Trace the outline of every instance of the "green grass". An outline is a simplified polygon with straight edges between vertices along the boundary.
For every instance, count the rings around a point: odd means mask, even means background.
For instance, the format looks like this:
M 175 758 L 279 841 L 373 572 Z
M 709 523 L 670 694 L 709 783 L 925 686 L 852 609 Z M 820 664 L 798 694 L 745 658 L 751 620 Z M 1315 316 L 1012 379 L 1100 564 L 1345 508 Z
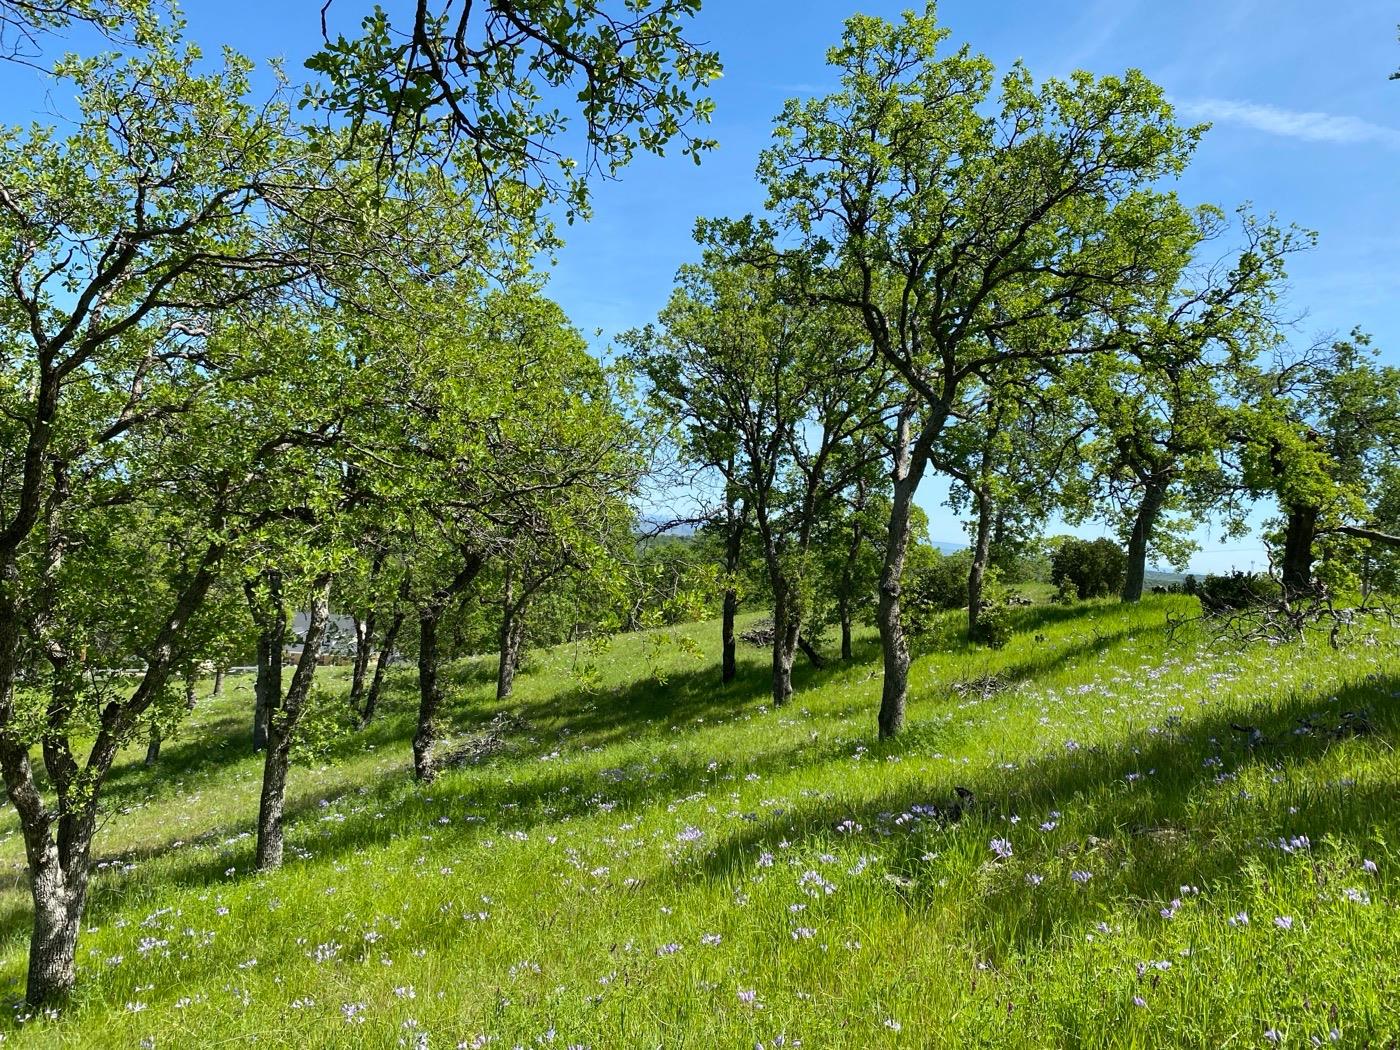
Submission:
M 510 707 L 530 723 L 505 752 L 420 789 L 409 780 L 412 679 L 397 680 L 383 721 L 293 777 L 287 868 L 272 876 L 250 871 L 260 763 L 247 752 L 248 682 L 201 706 L 152 773 L 131 748 L 108 793 L 113 812 L 98 841 L 104 862 L 79 950 L 79 997 L 62 1019 L 35 1018 L 7 1035 L 23 1046 L 349 1046 L 636 1047 L 1229 1046 L 1390 1045 L 1400 1032 L 1400 631 L 1335 652 L 1322 645 L 1213 654 L 1196 635 L 1169 636 L 1166 618 L 1190 600 L 1158 595 L 1135 609 L 1100 603 L 1021 610 L 1015 640 L 1000 653 L 964 647 L 950 626 L 914 664 L 908 733 L 888 745 L 873 739 L 880 670 L 874 638 L 863 635 L 853 664 L 799 672 L 797 700 L 783 711 L 766 707 L 765 653 L 744 648 L 739 681 L 717 685 L 717 624 L 674 631 L 700 644 L 703 660 L 665 636 L 620 636 L 602 657 L 568 646 L 534 655 Z M 0 982 L 12 999 L 21 995 L 28 905 L 17 832 L 6 817 Z M 493 715 L 491 663 L 458 664 L 452 718 L 466 730 Z M 945 819 L 961 785 L 977 800 L 955 823 Z M 581 688 L 590 659 L 602 670 L 602 688 Z M 954 688 L 993 673 L 1001 689 Z

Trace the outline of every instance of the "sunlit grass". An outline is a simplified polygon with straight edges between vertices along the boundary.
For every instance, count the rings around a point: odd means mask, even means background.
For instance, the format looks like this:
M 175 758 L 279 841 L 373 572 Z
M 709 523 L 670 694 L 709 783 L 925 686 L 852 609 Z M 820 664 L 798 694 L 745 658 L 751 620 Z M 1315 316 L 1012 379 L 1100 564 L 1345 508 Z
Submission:
M 269 877 L 250 871 L 260 763 L 247 746 L 248 682 L 201 706 L 152 772 L 133 747 L 109 795 L 114 811 L 97 842 L 104 863 L 80 949 L 79 997 L 62 1021 L 34 1020 L 8 1037 L 27 1045 L 238 1045 L 706 1047 L 1057 1046 L 1383 1045 L 1400 1031 L 1400 914 L 1396 913 L 1400 831 L 1400 663 L 1395 632 L 1335 652 L 1323 646 L 1213 654 L 1190 632 L 1169 638 L 1165 620 L 1190 600 L 1158 596 L 1133 609 L 1110 604 L 1024 609 L 1014 642 L 1000 653 L 962 646 L 953 623 L 915 663 L 908 734 L 889 745 L 873 740 L 879 664 L 873 637 L 863 637 L 853 665 L 800 671 L 794 705 L 768 709 L 763 652 L 745 649 L 738 682 L 718 686 L 716 624 L 617 639 L 602 656 L 569 646 L 534 655 L 509 708 L 528 722 L 502 753 L 420 789 L 408 779 L 413 681 L 398 680 L 382 722 L 294 777 L 287 869 Z M 28 905 L 14 820 L 6 818 L 3 980 L 11 999 L 21 996 Z M 467 731 L 496 712 L 488 660 L 460 664 L 453 720 Z M 675 641 L 680 634 L 700 643 L 703 660 Z

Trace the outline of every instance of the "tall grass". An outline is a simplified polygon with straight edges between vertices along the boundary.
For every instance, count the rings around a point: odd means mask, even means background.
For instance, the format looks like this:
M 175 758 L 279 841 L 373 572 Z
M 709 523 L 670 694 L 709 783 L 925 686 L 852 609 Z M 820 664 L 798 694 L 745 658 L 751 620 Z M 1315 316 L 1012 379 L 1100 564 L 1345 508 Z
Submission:
M 952 620 L 913 665 L 909 732 L 885 745 L 873 739 L 880 667 L 873 637 L 862 637 L 853 663 L 799 672 L 796 702 L 781 711 L 766 707 L 765 653 L 749 648 L 730 687 L 717 684 L 717 624 L 618 638 L 602 656 L 571 645 L 533 655 L 508 708 L 526 721 L 498 753 L 419 788 L 408 778 L 413 680 L 396 680 L 383 720 L 294 774 L 287 868 L 269 876 L 249 870 L 260 764 L 248 746 L 249 682 L 200 707 L 150 771 L 133 747 L 113 781 L 75 1003 L 61 1018 L 34 1018 L 7 1032 L 10 1043 L 39 1046 L 714 1047 L 1390 1045 L 1400 1032 L 1400 759 L 1400 632 L 1382 631 L 1339 652 L 1318 645 L 1213 653 L 1200 635 L 1167 627 L 1191 600 L 1161 595 L 1134 607 L 1095 603 L 1021 610 L 1014 641 L 1000 652 L 963 646 Z M 21 997 L 28 908 L 18 831 L 5 819 L 0 982 Z M 452 718 L 465 733 L 496 713 L 489 660 L 457 665 Z

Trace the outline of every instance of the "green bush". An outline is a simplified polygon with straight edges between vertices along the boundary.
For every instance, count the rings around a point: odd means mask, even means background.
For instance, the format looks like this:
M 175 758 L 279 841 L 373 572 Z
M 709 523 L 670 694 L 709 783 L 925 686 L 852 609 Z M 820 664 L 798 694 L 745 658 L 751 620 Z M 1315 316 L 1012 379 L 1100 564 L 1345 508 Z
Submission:
M 1062 597 L 1071 589 L 1080 600 L 1114 594 L 1122 588 L 1126 571 L 1126 555 L 1118 544 L 1105 538 L 1094 540 L 1069 539 L 1063 542 L 1054 553 L 1052 559 L 1052 582 L 1059 587 Z
M 911 574 L 904 587 L 901 602 L 907 632 L 916 636 L 928 633 L 939 613 L 967 606 L 968 582 L 972 557 L 970 551 L 960 551 L 950 555 L 940 555 Z
M 1278 598 L 1280 594 L 1280 586 L 1272 577 L 1263 573 L 1249 573 L 1236 570 L 1228 575 L 1209 575 L 1198 582 L 1196 592 L 1205 613 L 1215 615 L 1258 607 Z
M 984 605 L 978 617 L 977 625 L 971 636 L 973 641 L 993 649 L 1001 649 L 1009 643 L 1013 634 L 1011 610 L 1003 601 Z

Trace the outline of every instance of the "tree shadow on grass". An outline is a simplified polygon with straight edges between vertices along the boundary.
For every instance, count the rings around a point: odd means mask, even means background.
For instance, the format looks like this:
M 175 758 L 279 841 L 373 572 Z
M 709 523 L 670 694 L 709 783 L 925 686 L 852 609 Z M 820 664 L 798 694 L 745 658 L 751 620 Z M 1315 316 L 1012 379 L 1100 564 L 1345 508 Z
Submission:
M 951 770 L 942 781 L 917 792 L 897 789 L 854 805 L 835 797 L 805 799 L 781 816 L 770 816 L 733 835 L 691 867 L 675 870 L 673 879 L 736 881 L 763 851 L 777 851 L 781 842 L 814 848 L 852 841 L 836 828 L 849 820 L 874 835 L 897 880 L 886 888 L 916 911 L 960 889 L 978 900 L 968 911 L 967 937 L 975 941 L 982 925 L 1002 932 L 998 951 L 1019 951 L 1045 943 L 1063 928 L 1065 915 L 1035 908 L 1033 894 L 983 879 L 950 888 L 923 858 L 927 851 L 961 838 L 964 846 L 986 853 L 990 838 L 1009 835 L 1027 842 L 1032 827 L 1052 810 L 1074 811 L 1076 800 L 1093 797 L 1093 814 L 1081 838 L 1046 838 L 1045 863 L 1096 870 L 1115 898 L 1149 903 L 1152 911 L 1178 895 L 1183 884 L 1226 889 L 1240 881 L 1250 861 L 1282 858 L 1275 837 L 1305 835 L 1318 844 L 1327 836 L 1362 847 L 1376 835 L 1393 842 L 1400 834 L 1400 812 L 1394 807 L 1400 784 L 1388 781 L 1307 783 L 1307 798 L 1276 791 L 1267 799 L 1243 795 L 1230 804 L 1229 816 L 1215 825 L 1199 806 L 1201 790 L 1233 783 L 1240 773 L 1259 767 L 1286 781 L 1305 774 L 1335 748 L 1393 751 L 1400 738 L 1400 676 L 1370 675 L 1333 693 L 1300 695 L 1195 719 L 1165 730 L 1136 734 L 1113 745 L 1055 754 L 1012 770 L 991 770 L 964 780 Z M 936 806 L 945 814 L 956 804 L 955 786 L 971 790 L 978 800 L 957 822 L 929 835 L 940 819 L 919 815 L 918 807 Z M 932 749 L 923 733 L 872 747 L 869 760 Z M 1005 817 L 1016 812 L 1027 818 L 1020 835 L 1010 830 Z M 1040 845 L 1031 841 L 1018 855 L 1033 855 Z M 977 922 L 995 912 L 996 922 Z
M 368 747 L 400 749 L 403 761 L 392 776 L 359 795 L 361 813 L 326 829 L 307 819 L 320 810 L 326 790 L 316 785 L 288 799 L 289 842 L 322 858 L 425 833 L 443 834 L 436 822 L 448 805 L 457 814 L 491 806 L 493 830 L 524 830 L 591 812 L 598 791 L 624 809 L 645 805 L 661 796 L 681 796 L 714 779 L 706 762 L 666 759 L 660 767 L 621 784 L 598 782 L 562 766 L 558 773 L 503 786 L 493 778 L 474 784 L 470 770 L 425 790 L 408 779 L 408 747 L 417 695 L 411 674 L 400 671 L 390 679 L 381 718 L 365 731 L 339 740 L 328 757 L 333 760 Z M 769 699 L 769 671 L 764 652 L 744 654 L 736 680 L 722 689 L 714 666 L 671 674 L 663 689 L 652 679 L 597 693 L 582 689 L 512 704 L 548 738 L 550 726 L 558 736 L 594 749 L 635 739 L 646 723 L 696 729 L 748 713 Z M 178 790 L 181 779 L 207 775 L 251 756 L 237 740 L 246 731 L 240 711 L 231 710 L 171 747 L 155 770 L 145 770 L 135 757 L 115 772 L 109 798 L 148 798 L 154 781 L 169 782 Z M 251 811 L 247 818 L 201 834 L 194 844 L 232 840 L 228 849 L 203 852 L 160 873 L 160 882 L 194 888 L 225 882 L 228 867 L 247 872 L 251 859 Z M 1025 680 L 1049 673 L 1056 667 L 1098 656 L 1140 628 L 1119 623 L 1120 630 L 1068 645 L 1029 648 L 1002 669 L 1011 680 Z M 131 875 L 95 879 L 90 913 L 94 922 L 121 911 L 133 889 L 146 880 L 143 865 L 171 853 L 171 839 L 119 855 L 138 867 Z M 801 710 L 801 690 L 841 678 L 878 679 L 878 641 L 865 639 L 851 662 L 832 660 L 824 670 L 800 663 L 793 673 L 799 692 L 793 708 Z M 817 748 L 805 745 L 761 755 L 747 767 L 761 774 L 815 768 L 849 754 L 849 741 L 834 741 Z M 462 724 L 483 720 L 502 705 L 467 689 L 457 695 L 453 715 Z M 15 938 L 29 925 L 27 905 L 0 912 L 0 938 Z M 557 742 L 537 738 L 519 743 L 504 764 L 536 761 Z M 884 749 L 908 748 L 948 730 L 925 728 Z M 1078 606 L 1064 612 L 1077 618 L 1117 614 L 1111 606 Z M 455 678 L 461 685 L 488 683 L 480 667 L 468 667 Z M 472 826 L 453 823 L 448 834 L 470 836 Z M 965 653 L 986 652 L 965 643 Z M 873 714 L 874 688 L 867 700 Z
M 635 740 L 643 727 L 661 725 L 699 730 L 730 718 L 756 713 L 769 701 L 770 669 L 759 649 L 740 660 L 736 680 L 721 688 L 716 665 L 670 674 L 664 686 L 650 678 L 598 692 L 577 688 L 552 697 L 500 704 L 494 698 L 463 690 L 453 699 L 452 719 L 462 729 L 485 722 L 500 706 L 511 707 L 536 729 L 517 741 L 508 761 L 520 763 L 542 758 L 562 739 L 594 749 Z M 170 797 L 196 778 L 211 777 L 227 766 L 258 759 L 248 748 L 241 712 L 235 708 L 173 743 L 155 767 L 145 768 L 135 754 L 115 769 L 105 794 L 109 809 Z M 320 761 L 331 763 L 372 748 L 387 753 L 402 751 L 402 777 L 379 783 L 363 800 L 376 809 L 432 796 L 409 781 L 409 750 L 417 698 L 412 674 L 401 671 L 388 680 L 379 718 L 365 729 L 338 739 Z M 559 775 L 543 779 L 533 776 L 495 802 L 511 807 L 516 816 L 504 826 L 516 830 L 580 814 L 587 809 L 544 800 L 582 788 L 578 775 L 562 767 Z M 1134 627 L 1120 624 L 1121 630 L 1066 645 L 1025 648 L 1022 659 L 1001 666 L 1000 674 L 1009 682 L 1032 680 L 1065 665 L 1093 659 L 1119 643 Z M 853 661 L 831 661 L 821 670 L 805 662 L 794 668 L 795 697 L 792 710 L 801 710 L 802 691 L 842 678 L 878 679 L 878 639 L 858 644 Z M 691 763 L 609 793 L 624 806 L 644 805 L 651 791 L 684 794 L 711 778 L 703 763 Z M 180 870 L 177 883 L 196 887 L 224 881 L 226 868 L 248 869 L 251 840 L 243 846 Z M 330 841 L 318 838 L 317 853 L 385 843 L 399 834 L 421 834 L 422 827 L 400 828 L 397 822 L 376 821 L 368 836 L 349 823 Z M 289 842 L 295 840 L 297 824 L 320 809 L 325 790 L 314 786 L 288 799 Z M 772 754 L 751 769 L 780 772 L 820 761 L 820 753 L 801 747 Z M 98 859 L 140 865 L 170 853 L 175 837 Z M 207 831 L 189 842 L 196 845 L 248 836 L 255 813 L 245 819 Z M 916 709 L 955 695 L 950 681 L 916 689 L 911 701 Z M 0 938 L 28 924 L 27 907 L 0 912 Z M 93 888 L 93 915 L 104 911 L 110 879 L 98 878 Z M 494 797 L 489 789 L 456 794 L 458 802 L 483 806 Z M 488 677 L 457 665 L 452 671 L 456 683 L 486 683 Z M 940 655 L 1002 657 L 963 640 L 961 650 Z M 1114 614 L 1113 606 L 1071 606 L 1075 616 Z M 832 743 L 831 759 L 849 752 L 848 742 Z M 857 703 L 870 707 L 873 736 L 874 688 Z M 124 894 L 124 878 L 111 887 L 117 899 Z M 1165 626 L 1158 623 L 1146 630 L 1164 632 Z M 14 884 L 23 889 L 26 880 L 20 874 Z
M 529 829 L 594 813 L 601 797 L 623 813 L 666 797 L 681 797 L 716 780 L 707 760 L 663 755 L 660 764 L 636 764 L 619 779 L 605 779 L 564 766 L 535 767 L 557 741 L 529 736 L 516 740 L 512 751 L 483 765 L 449 773 L 432 786 L 417 785 L 409 778 L 407 742 L 414 728 L 410 710 L 391 711 L 373 727 L 381 746 L 402 749 L 402 774 L 356 794 L 359 815 L 321 827 L 307 820 L 322 810 L 323 788 L 305 791 L 288 800 L 288 844 L 323 858 L 425 834 L 472 837 L 475 828 L 460 821 L 488 810 L 493 833 Z M 742 713 L 726 696 L 706 700 L 713 675 L 707 670 L 687 673 L 661 706 L 650 696 L 655 684 L 643 681 L 601 697 L 589 693 L 568 694 L 558 710 L 542 701 L 524 711 L 566 721 L 571 741 L 593 748 L 635 736 L 640 710 L 665 713 L 667 725 L 694 724 L 695 729 Z M 210 831 L 194 843 L 233 840 L 229 849 L 191 861 L 163 879 L 166 883 L 197 888 L 225 881 L 228 867 L 247 872 L 251 862 L 250 820 Z M 767 776 L 817 768 L 850 755 L 849 739 L 830 738 L 819 746 L 805 743 L 764 753 L 745 763 L 745 771 Z M 1092 657 L 1118 640 L 1117 635 L 1034 654 L 1032 667 L 1012 666 L 1016 673 L 1029 678 L 1066 662 Z M 916 726 L 904 738 L 880 747 L 891 754 L 917 746 L 955 746 L 959 732 L 954 726 Z M 753 698 L 766 696 L 767 668 L 752 663 L 733 685 Z M 94 887 L 93 915 L 120 908 L 125 889 L 115 881 L 108 890 L 101 880 Z M 167 843 L 121 854 L 137 865 L 165 855 L 171 849 Z M 458 722 L 488 714 L 471 698 L 463 698 L 456 713 Z M 528 778 L 501 780 L 501 772 L 528 764 L 532 767 Z M 843 664 L 805 674 L 835 675 L 854 668 Z M 606 700 L 608 710 L 600 713 L 592 701 Z M 9 930 L 8 915 L 0 920 L 0 935 Z M 447 832 L 437 821 L 444 815 L 452 821 Z

